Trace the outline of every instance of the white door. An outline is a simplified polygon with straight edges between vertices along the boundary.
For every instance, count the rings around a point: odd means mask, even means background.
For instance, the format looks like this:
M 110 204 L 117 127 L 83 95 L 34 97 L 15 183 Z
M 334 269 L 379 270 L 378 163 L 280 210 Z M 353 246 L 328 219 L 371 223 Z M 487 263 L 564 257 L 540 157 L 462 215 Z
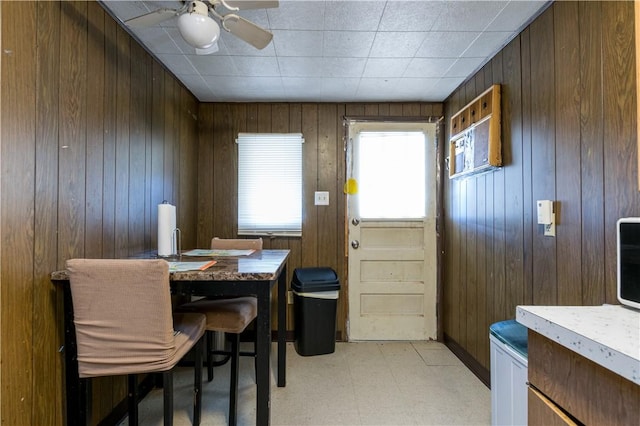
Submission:
M 382 123 L 350 122 L 347 157 L 348 185 L 348 232 L 348 287 L 349 306 L 347 334 L 349 340 L 418 340 L 435 339 L 437 331 L 436 312 L 436 225 L 435 220 L 436 192 L 436 123 Z

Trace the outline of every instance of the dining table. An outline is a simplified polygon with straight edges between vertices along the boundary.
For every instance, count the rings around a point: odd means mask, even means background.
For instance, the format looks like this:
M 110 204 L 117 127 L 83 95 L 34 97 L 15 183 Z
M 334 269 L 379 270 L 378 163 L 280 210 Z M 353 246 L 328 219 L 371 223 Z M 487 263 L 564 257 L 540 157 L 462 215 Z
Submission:
M 289 250 L 265 250 L 252 251 L 248 254 L 236 255 L 232 252 L 208 256 L 176 256 L 166 259 L 171 262 L 178 260 L 182 267 L 175 270 L 170 269 L 170 285 L 172 293 L 176 295 L 213 297 L 242 296 L 253 296 L 257 297 L 256 338 L 256 384 L 257 388 L 256 409 L 256 425 L 270 425 L 271 365 L 270 361 L 272 341 L 271 331 L 272 287 L 277 286 L 277 387 L 286 386 L 286 318 L 287 262 Z M 64 330 L 65 383 L 66 397 L 66 425 L 86 425 L 90 415 L 90 409 L 87 405 L 86 390 L 82 388 L 78 373 L 75 328 L 73 320 L 73 306 L 68 271 L 62 270 L 52 272 L 51 279 L 54 284 L 62 288 L 64 295 Z M 202 264 L 203 260 L 216 262 L 202 270 L 185 270 L 184 262 L 194 262 Z M 144 253 L 133 258 L 158 258 L 154 253 Z

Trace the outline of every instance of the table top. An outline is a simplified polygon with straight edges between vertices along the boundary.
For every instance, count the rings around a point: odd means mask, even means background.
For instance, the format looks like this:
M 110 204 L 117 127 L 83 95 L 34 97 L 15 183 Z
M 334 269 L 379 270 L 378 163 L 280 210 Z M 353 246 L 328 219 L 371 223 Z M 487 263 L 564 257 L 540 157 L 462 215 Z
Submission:
M 604 305 L 600 306 L 517 306 L 516 311 L 516 318 L 518 322 L 571 350 L 635 383 L 640 385 L 640 312 L 620 305 Z
M 203 271 L 193 271 L 171 272 L 171 279 L 178 281 L 273 281 L 277 279 L 289 255 L 289 250 L 265 250 L 256 251 L 250 255 L 244 256 L 195 257 L 187 256 L 178 256 L 165 260 L 185 262 L 209 260 L 214 259 L 217 263 Z M 51 281 L 69 281 L 69 276 L 65 269 L 51 273 Z M 156 254 L 146 253 L 135 258 L 154 258 Z

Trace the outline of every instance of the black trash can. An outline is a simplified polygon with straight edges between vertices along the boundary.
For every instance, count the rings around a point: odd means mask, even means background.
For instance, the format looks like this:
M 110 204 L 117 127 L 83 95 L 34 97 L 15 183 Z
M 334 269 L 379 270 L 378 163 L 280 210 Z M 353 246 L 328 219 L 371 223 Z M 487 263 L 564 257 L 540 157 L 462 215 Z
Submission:
M 340 285 L 336 272 L 332 269 L 327 267 L 315 267 L 313 268 L 298 268 L 294 270 L 291 286 L 294 298 L 294 313 L 295 335 L 294 347 L 299 355 L 306 356 L 327 354 L 335 352 L 337 302 Z

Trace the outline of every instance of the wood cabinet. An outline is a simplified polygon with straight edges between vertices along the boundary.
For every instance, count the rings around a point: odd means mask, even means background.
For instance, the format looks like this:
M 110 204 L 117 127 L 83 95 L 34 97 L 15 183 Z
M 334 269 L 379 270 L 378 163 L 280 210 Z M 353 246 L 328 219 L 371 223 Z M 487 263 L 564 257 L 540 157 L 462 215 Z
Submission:
M 450 124 L 451 135 L 450 139 L 448 163 L 450 178 L 470 175 L 491 170 L 502 165 L 500 107 L 500 84 L 492 86 L 451 117 Z
M 528 402 L 528 425 L 584 424 L 589 425 L 637 425 L 640 418 L 640 386 L 534 331 L 528 330 L 528 374 L 530 386 Z

